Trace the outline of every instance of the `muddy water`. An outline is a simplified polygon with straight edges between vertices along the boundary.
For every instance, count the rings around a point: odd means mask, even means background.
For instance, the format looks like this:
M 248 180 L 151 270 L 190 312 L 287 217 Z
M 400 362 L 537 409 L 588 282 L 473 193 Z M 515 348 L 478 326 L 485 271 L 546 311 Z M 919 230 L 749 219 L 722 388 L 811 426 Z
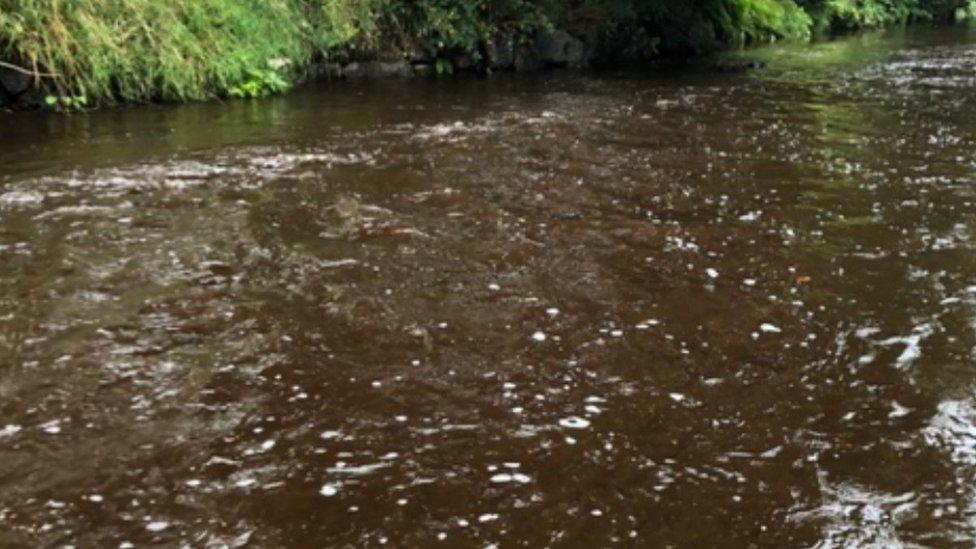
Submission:
M 0 165 L 0 546 L 160 546 L 227 547 L 419 546 L 476 547 L 972 545 L 976 526 L 976 31 L 958 30 L 857 38 L 813 46 L 760 50 L 770 68 L 749 74 L 718 74 L 696 67 L 665 73 L 552 74 L 307 90 L 265 103 L 122 109 L 72 117 L 5 116 Z

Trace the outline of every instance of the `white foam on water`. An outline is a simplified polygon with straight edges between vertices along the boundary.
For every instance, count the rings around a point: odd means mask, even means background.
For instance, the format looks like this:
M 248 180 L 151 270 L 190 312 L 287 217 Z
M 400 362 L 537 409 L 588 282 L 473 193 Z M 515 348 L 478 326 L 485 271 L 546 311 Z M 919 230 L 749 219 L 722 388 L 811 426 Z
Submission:
M 37 192 L 29 191 L 10 191 L 0 195 L 0 207 L 20 207 L 31 206 L 39 204 L 44 201 L 44 195 Z
M 901 418 L 906 416 L 910 414 L 910 409 L 901 405 L 901 404 L 896 401 L 892 401 L 891 404 L 892 409 L 888 416 L 890 418 L 894 419 Z
M 165 530 L 170 526 L 168 522 L 162 521 L 151 521 L 146 526 L 146 530 L 153 532 L 161 532 Z
M 324 497 L 333 497 L 338 494 L 341 487 L 341 485 L 336 483 L 327 483 L 322 486 L 318 493 Z

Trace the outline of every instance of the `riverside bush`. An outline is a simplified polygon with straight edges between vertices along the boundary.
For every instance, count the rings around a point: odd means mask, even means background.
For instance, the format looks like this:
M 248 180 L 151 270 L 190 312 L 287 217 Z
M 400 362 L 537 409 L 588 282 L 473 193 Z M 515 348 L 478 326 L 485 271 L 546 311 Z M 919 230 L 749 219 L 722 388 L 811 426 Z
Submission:
M 557 27 L 597 41 L 603 58 L 639 58 L 662 54 L 695 54 L 712 49 L 778 39 L 806 39 L 814 29 L 841 30 L 923 20 L 947 20 L 974 9 L 974 0 L 155 0 L 0 0 L 0 60 L 34 74 L 35 86 L 57 99 L 48 103 L 59 107 L 127 102 L 196 100 L 220 97 L 258 97 L 283 90 L 305 75 L 314 60 L 391 59 L 422 56 L 448 68 L 454 56 L 466 55 L 477 62 L 486 40 L 506 35 L 524 43 Z M 83 102 L 59 98 L 85 98 Z

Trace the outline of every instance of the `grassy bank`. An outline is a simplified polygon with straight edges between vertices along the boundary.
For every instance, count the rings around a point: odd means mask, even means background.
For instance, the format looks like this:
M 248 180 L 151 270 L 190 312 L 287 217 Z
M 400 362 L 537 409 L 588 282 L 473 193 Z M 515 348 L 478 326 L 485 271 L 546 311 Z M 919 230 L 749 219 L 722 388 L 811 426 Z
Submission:
M 588 39 L 603 58 L 637 58 L 668 54 L 694 54 L 721 47 L 784 38 L 805 39 L 814 33 L 926 20 L 947 21 L 974 5 L 970 0 L 354 0 L 9 0 L 0 0 L 0 60 L 30 77 L 51 106 L 70 107 L 124 102 L 197 100 L 220 97 L 253 97 L 277 92 L 304 78 L 314 61 L 424 57 L 439 62 L 464 54 L 477 61 L 486 42 L 504 35 L 523 43 L 558 28 Z

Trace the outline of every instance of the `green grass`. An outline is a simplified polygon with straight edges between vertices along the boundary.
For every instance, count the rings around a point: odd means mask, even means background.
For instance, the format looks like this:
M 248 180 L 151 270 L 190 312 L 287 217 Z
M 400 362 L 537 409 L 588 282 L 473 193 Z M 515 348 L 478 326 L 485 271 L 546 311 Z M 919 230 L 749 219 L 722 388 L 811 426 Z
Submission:
M 884 25 L 920 19 L 945 20 L 976 11 L 976 0 L 0 0 L 0 60 L 42 74 L 38 81 L 51 96 L 50 106 L 70 108 L 125 102 L 202 100 L 221 97 L 248 98 L 279 92 L 303 78 L 310 64 L 317 59 L 349 60 L 402 57 L 415 51 L 445 63 L 460 53 L 478 57 L 482 41 L 503 34 L 524 41 L 557 27 L 599 38 L 607 57 L 644 57 L 662 53 L 698 53 L 721 46 L 740 45 L 785 38 L 805 39 L 815 27 L 842 29 Z
M 0 55 L 32 70 L 54 74 L 47 82 L 52 91 L 64 96 L 85 97 L 100 103 L 115 101 L 175 101 L 204 99 L 228 94 L 230 89 L 264 77 L 273 66 L 287 73 L 304 64 L 310 55 L 304 28 L 304 15 L 292 1 L 279 0 L 0 0 Z

